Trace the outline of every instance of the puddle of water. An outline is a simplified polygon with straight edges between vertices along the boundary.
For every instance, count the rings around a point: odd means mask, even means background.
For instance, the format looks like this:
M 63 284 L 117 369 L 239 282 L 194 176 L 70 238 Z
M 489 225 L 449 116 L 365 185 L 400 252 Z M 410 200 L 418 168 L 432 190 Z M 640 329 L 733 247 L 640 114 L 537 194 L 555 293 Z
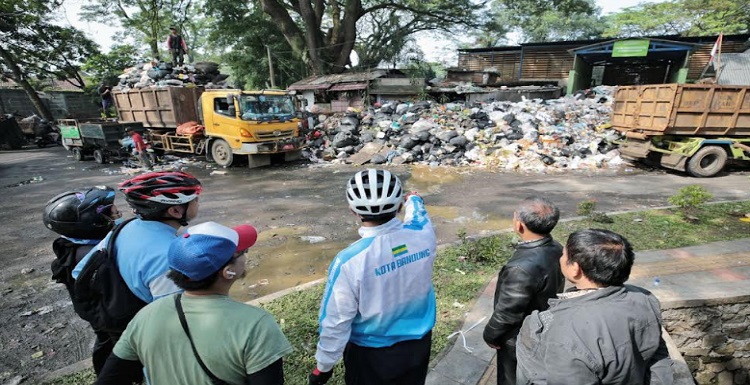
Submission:
M 478 234 L 499 231 L 508 229 L 512 227 L 512 218 L 498 218 L 475 211 L 468 213 L 462 213 L 459 207 L 453 206 L 431 206 L 427 205 L 427 210 L 434 222 L 440 223 L 442 218 L 442 223 L 455 223 L 466 230 L 468 234 Z
M 455 168 L 439 167 L 432 167 L 424 165 L 416 165 L 411 168 L 410 176 L 405 183 L 405 187 L 407 191 L 414 190 L 424 193 L 434 193 L 439 191 L 442 184 L 456 183 L 462 181 L 463 177 Z
M 260 233 L 256 245 L 249 250 L 248 257 L 247 276 L 232 287 L 230 295 L 237 300 L 247 301 L 291 287 L 325 277 L 330 263 L 337 253 L 346 247 L 349 243 L 329 241 L 322 241 L 318 238 L 303 238 L 311 236 L 308 228 L 295 226 L 267 230 Z M 311 244 L 311 239 L 316 242 Z

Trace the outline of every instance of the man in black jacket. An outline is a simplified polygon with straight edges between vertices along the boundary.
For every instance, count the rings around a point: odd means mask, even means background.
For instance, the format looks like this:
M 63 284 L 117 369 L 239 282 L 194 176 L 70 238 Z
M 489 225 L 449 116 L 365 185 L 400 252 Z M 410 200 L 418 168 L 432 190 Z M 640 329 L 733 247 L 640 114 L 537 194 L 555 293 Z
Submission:
M 559 262 L 563 247 L 549 235 L 559 220 L 559 210 L 551 201 L 541 197 L 529 197 L 522 201 L 514 213 L 513 226 L 522 241 L 515 247 L 516 251 L 499 273 L 494 299 L 494 311 L 490 320 L 485 328 L 483 336 L 486 343 L 497 351 L 497 385 L 516 385 L 516 355 L 515 350 L 516 338 L 525 317 L 535 310 L 547 310 L 549 298 L 555 298 L 557 293 L 563 292 L 564 278 L 561 272 Z

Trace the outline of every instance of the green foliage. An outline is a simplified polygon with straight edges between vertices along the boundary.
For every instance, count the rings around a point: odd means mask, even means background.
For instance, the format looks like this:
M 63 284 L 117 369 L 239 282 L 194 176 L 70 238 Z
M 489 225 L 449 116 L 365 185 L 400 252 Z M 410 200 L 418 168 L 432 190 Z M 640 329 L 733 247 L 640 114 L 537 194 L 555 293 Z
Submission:
M 599 37 L 603 29 L 599 16 L 601 11 L 596 5 L 595 0 L 552 0 L 548 1 L 526 0 L 495 0 L 491 7 L 495 22 L 489 25 L 500 25 L 520 33 L 522 42 L 539 42 L 565 40 L 587 39 Z M 490 36 L 496 36 L 490 32 Z
M 620 37 L 679 34 L 686 36 L 699 36 L 723 33 L 727 34 L 746 33 L 750 30 L 750 0 L 671 0 L 666 2 L 642 3 L 636 6 L 627 8 L 606 18 L 607 29 L 603 32 L 605 36 Z
M 92 0 L 83 5 L 81 15 L 84 20 L 101 22 L 107 24 L 112 24 L 114 20 L 119 23 L 125 36 L 132 37 L 148 46 L 151 57 L 160 57 L 160 48 L 166 49 L 165 44 L 170 25 L 180 28 L 180 33 L 188 44 L 189 51 L 193 48 L 190 43 L 196 41 L 192 36 L 199 34 L 200 30 L 192 30 L 191 27 L 195 27 L 195 19 L 197 14 L 192 0 L 120 0 L 116 1 L 106 0 Z
M 669 203 L 678 207 L 681 211 L 685 219 L 692 219 L 698 212 L 700 206 L 712 199 L 713 195 L 703 187 L 699 185 L 692 185 L 681 188 L 678 193 L 668 198 Z
M 141 56 L 136 47 L 129 45 L 116 45 L 111 48 L 109 53 L 96 53 L 88 58 L 82 67 L 84 71 L 91 75 L 97 84 L 102 81 L 109 85 L 113 85 L 118 81 L 117 76 L 121 75 L 126 68 L 145 61 Z
M 588 199 L 578 203 L 577 208 L 577 214 L 579 215 L 588 216 L 592 214 L 596 209 L 597 201 L 594 199 Z

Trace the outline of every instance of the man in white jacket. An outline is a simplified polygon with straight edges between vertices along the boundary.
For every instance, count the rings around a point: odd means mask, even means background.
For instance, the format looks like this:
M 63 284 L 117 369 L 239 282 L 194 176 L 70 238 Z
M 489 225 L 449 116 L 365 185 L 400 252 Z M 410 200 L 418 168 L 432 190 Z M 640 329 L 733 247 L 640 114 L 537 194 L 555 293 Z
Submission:
M 400 180 L 388 171 L 369 169 L 355 174 L 347 183 L 347 200 L 351 209 L 363 222 L 359 232 L 362 238 L 339 253 L 329 267 L 328 280 L 320 310 L 320 336 L 316 354 L 317 365 L 309 377 L 309 385 L 325 384 L 333 374 L 333 367 L 343 355 L 346 384 L 396 384 L 415 385 L 424 384 L 430 355 L 431 333 L 436 317 L 436 304 L 432 278 L 433 263 L 436 253 L 436 236 L 422 199 L 415 193 L 408 193 L 404 201 Z M 405 217 L 403 222 L 395 216 L 405 207 Z

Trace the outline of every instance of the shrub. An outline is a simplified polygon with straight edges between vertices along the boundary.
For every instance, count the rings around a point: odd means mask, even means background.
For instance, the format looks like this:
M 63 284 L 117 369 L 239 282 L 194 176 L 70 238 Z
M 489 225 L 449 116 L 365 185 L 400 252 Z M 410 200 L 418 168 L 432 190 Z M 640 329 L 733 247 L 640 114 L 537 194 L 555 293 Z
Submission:
M 669 203 L 678 207 L 685 219 L 692 220 L 698 219 L 695 217 L 698 213 L 700 206 L 713 198 L 713 195 L 703 187 L 698 185 L 692 185 L 681 188 L 678 193 L 668 198 Z
M 577 214 L 580 215 L 585 216 L 589 216 L 593 214 L 596 209 L 596 205 L 597 203 L 595 199 L 589 199 L 581 202 L 577 205 Z

